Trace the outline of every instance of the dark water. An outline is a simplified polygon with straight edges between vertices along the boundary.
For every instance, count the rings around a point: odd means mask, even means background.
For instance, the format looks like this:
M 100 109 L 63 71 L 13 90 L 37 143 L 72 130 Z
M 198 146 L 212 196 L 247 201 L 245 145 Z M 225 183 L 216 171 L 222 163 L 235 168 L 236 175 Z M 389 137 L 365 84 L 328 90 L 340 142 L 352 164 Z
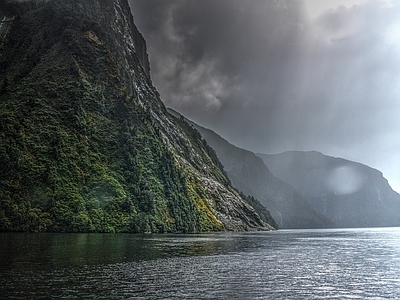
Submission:
M 300 230 L 254 233 L 234 233 L 187 235 L 139 235 L 119 234 L 44 234 L 40 235 L 20 234 L 0 234 L 0 298 L 5 299 L 400 299 L 400 228 L 387 229 L 328 230 Z

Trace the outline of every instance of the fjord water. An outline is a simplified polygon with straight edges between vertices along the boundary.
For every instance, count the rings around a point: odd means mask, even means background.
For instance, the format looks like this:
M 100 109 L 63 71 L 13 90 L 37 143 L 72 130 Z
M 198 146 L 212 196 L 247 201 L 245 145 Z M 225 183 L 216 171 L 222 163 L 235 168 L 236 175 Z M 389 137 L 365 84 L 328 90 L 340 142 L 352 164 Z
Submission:
M 18 234 L 12 233 L 0 234 L 0 298 L 9 299 L 224 299 L 400 299 L 400 228 L 379 228 L 375 229 L 296 230 L 282 230 L 274 232 L 228 233 L 181 235 L 82 234 Z

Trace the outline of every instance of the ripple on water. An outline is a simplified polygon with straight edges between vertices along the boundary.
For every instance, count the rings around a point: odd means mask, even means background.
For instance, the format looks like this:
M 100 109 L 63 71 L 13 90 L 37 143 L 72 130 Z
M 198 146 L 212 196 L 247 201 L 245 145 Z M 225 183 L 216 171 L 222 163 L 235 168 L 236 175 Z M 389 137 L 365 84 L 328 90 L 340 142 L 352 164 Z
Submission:
M 386 233 L 383 229 L 379 231 L 374 230 L 324 231 L 283 231 L 275 233 L 249 234 L 225 234 L 200 237 L 158 236 L 150 239 L 146 245 L 147 249 L 157 248 L 159 257 L 130 261 L 90 265 L 86 264 L 68 267 L 50 267 L 37 270 L 12 268 L 0 274 L 1 294 L 9 299 L 33 298 L 88 299 L 273 299 L 400 299 L 400 232 L 391 230 Z

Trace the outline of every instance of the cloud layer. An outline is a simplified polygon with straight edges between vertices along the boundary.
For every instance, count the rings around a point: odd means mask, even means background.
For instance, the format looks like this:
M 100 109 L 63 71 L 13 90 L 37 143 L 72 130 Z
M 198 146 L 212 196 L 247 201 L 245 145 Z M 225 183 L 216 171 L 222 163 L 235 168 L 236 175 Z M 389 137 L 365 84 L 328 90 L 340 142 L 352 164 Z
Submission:
M 352 8 L 339 7 L 328 10 L 312 21 L 308 19 L 301 1 L 285 0 L 264 1 L 260 0 L 129 0 L 136 23 L 148 42 L 153 80 L 167 106 L 173 107 L 188 117 L 205 126 L 213 129 L 238 146 L 258 152 L 273 153 L 289 150 L 317 150 L 329 155 L 338 156 L 361 162 L 382 170 L 394 188 L 400 189 L 400 102 L 400 3 L 387 1 L 368 1 Z

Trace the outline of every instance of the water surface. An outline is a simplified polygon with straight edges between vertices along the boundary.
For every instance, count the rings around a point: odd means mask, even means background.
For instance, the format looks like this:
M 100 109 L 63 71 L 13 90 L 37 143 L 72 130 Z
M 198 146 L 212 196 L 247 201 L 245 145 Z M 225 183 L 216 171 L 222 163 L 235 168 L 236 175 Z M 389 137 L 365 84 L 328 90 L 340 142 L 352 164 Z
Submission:
M 0 298 L 11 299 L 241 299 L 400 299 L 400 228 L 382 228 L 377 229 L 321 230 L 282 230 L 275 232 L 200 234 L 192 235 L 141 235 L 119 234 L 0 234 Z

